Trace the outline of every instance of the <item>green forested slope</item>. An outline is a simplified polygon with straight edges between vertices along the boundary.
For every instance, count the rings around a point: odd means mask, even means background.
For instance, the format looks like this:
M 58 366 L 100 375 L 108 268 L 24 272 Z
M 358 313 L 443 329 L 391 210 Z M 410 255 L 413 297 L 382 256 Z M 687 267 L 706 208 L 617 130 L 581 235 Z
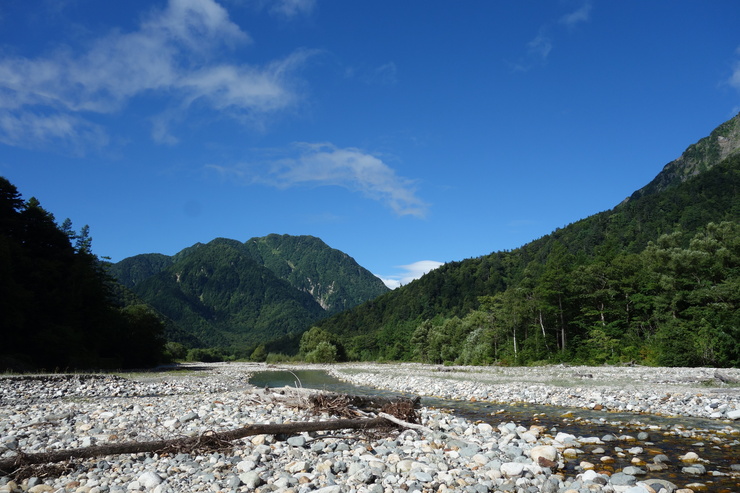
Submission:
M 138 255 L 109 266 L 110 273 L 175 324 L 167 327 L 167 339 L 193 347 L 229 347 L 237 354 L 250 353 L 253 346 L 300 332 L 317 320 L 372 298 L 388 290 L 381 281 L 343 252 L 330 248 L 320 239 L 309 236 L 270 235 L 263 238 L 253 238 L 244 243 L 222 237 L 207 244 L 198 243 L 170 257 L 159 254 Z
M 707 170 L 731 156 L 740 152 L 740 113 L 733 118 L 722 124 L 712 131 L 710 135 L 689 146 L 679 158 L 667 164 L 661 172 L 647 185 L 633 194 L 632 199 L 659 192 L 683 182 Z
M 713 299 L 711 293 L 731 293 L 737 282 L 737 225 L 740 218 L 740 156 L 736 153 L 716 164 L 710 155 L 697 157 L 696 145 L 689 147 L 693 162 L 712 163 L 691 179 L 672 181 L 669 186 L 636 195 L 613 209 L 587 218 L 514 250 L 446 264 L 404 287 L 317 324 L 338 336 L 350 357 L 455 361 L 462 363 L 504 361 L 519 363 L 547 360 L 615 361 L 626 358 L 670 364 L 738 364 L 738 344 L 727 341 L 740 340 L 737 298 L 730 295 Z M 697 246 L 715 243 L 717 249 L 727 253 L 721 268 L 709 262 L 693 275 L 711 277 L 708 271 L 724 273 L 696 286 L 693 294 L 687 294 L 680 280 L 691 264 L 679 259 L 708 256 L 711 251 Z M 669 343 L 678 341 L 692 346 L 676 352 Z M 715 349 L 700 348 L 702 341 L 715 340 Z M 698 338 L 697 323 L 704 327 L 703 336 Z M 714 154 L 716 147 L 703 146 Z M 673 298 L 684 296 L 682 303 Z M 673 302 L 673 310 L 665 310 Z M 674 174 L 676 167 L 667 167 Z
M 385 293 L 388 289 L 381 280 L 355 262 L 350 256 L 343 252 L 329 247 L 320 239 L 310 236 L 297 236 L 272 234 L 265 237 L 249 239 L 245 244 L 254 259 L 299 290 L 309 293 L 326 310 L 327 314 L 335 314 Z
M 132 288 L 139 283 L 152 276 L 157 274 L 174 263 L 173 258 L 162 254 L 152 253 L 154 254 L 142 254 L 127 258 L 117 263 L 108 266 L 109 272 L 123 285 L 129 288 Z
M 159 273 L 140 282 L 134 288 L 135 292 L 159 311 L 207 345 L 225 347 L 239 345 L 245 346 L 253 345 L 300 330 L 324 315 L 324 311 L 309 294 L 297 290 L 266 268 L 254 261 L 241 243 L 234 240 L 218 239 L 195 248 Z

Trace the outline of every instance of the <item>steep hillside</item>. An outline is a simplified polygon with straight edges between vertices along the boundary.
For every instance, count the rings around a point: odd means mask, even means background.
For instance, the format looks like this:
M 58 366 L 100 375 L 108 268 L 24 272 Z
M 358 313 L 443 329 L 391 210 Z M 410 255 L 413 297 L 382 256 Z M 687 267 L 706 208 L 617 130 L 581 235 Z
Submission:
M 648 185 L 633 193 L 629 200 L 665 190 L 670 187 L 681 183 L 711 168 L 733 154 L 740 152 L 740 113 L 732 119 L 719 126 L 707 137 L 688 147 L 679 158 L 667 164 L 664 168 Z
M 126 258 L 115 264 L 110 265 L 109 272 L 124 286 L 131 288 L 150 277 L 157 274 L 174 263 L 173 258 L 162 254 L 154 253 L 152 254 L 143 254 L 132 257 Z
M 301 330 L 324 315 L 324 311 L 309 294 L 297 290 L 252 259 L 242 243 L 233 240 L 217 239 L 194 250 L 154 276 L 148 278 L 134 286 L 135 292 L 160 312 L 210 346 L 252 345 Z
M 380 279 L 358 264 L 347 254 L 329 247 L 320 239 L 310 236 L 272 235 L 260 238 L 252 238 L 245 243 L 253 258 L 298 289 L 308 293 L 330 314 L 337 313 L 385 293 L 388 289 Z
M 676 249 L 689 248 L 689 242 L 696 234 L 705 235 L 707 224 L 728 221 L 731 225 L 740 223 L 740 154 L 726 146 L 720 154 L 710 138 L 684 152 L 684 162 L 711 163 L 690 179 L 681 179 L 660 191 L 656 188 L 638 195 L 613 209 L 579 221 L 510 252 L 495 252 L 489 255 L 447 264 L 403 287 L 317 324 L 340 337 L 350 357 L 452 361 L 459 357 L 464 340 L 478 328 L 487 338 L 488 347 L 498 347 L 491 339 L 494 326 L 502 331 L 498 337 L 517 354 L 515 360 L 522 360 L 522 337 L 535 344 L 532 334 L 542 334 L 537 350 L 529 355 L 533 358 L 574 358 L 575 341 L 590 340 L 590 330 L 581 311 L 589 293 L 578 291 L 590 282 L 596 265 L 617 265 L 631 255 L 641 256 L 648 245 L 667 233 L 680 232 L 671 239 Z M 641 328 L 634 326 L 635 320 L 613 325 L 611 340 L 619 340 L 619 331 L 638 330 L 646 338 L 656 334 L 659 318 L 645 312 Z M 429 340 L 441 341 L 452 352 L 432 357 L 421 347 Z M 490 318 L 504 306 L 521 327 L 512 328 Z M 713 142 L 726 142 L 716 136 L 736 135 L 737 117 L 713 133 Z M 640 292 L 625 292 L 627 307 L 641 306 Z M 472 321 L 473 326 L 456 325 L 474 312 L 489 322 Z M 446 336 L 435 336 L 428 329 L 446 324 Z M 655 271 L 655 281 L 645 279 L 643 289 L 665 276 Z M 603 273 L 601 279 L 618 282 Z M 566 313 L 566 293 L 568 297 L 570 313 Z M 728 156 L 719 163 L 714 162 L 722 155 Z M 604 324 L 608 324 L 608 317 L 602 313 Z M 721 241 L 733 242 L 730 236 Z
M 389 290 L 382 282 L 344 253 L 331 248 L 318 238 L 307 236 L 271 235 L 264 238 L 253 238 L 244 243 L 234 240 L 219 238 L 207 244 L 197 243 L 171 257 L 159 254 L 136 255 L 109 266 L 110 274 L 174 323 L 167 326 L 167 335 L 170 340 L 193 346 L 245 347 L 299 332 L 317 320 L 375 297 Z

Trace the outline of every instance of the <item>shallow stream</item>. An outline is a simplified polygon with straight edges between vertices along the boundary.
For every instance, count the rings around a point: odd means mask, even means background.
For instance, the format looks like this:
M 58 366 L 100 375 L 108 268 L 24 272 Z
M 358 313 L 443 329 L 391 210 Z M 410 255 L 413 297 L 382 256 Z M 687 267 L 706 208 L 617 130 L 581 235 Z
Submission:
M 495 427 L 502 422 L 512 422 L 527 427 L 534 425 L 544 426 L 551 433 L 564 432 L 579 437 L 602 437 L 612 434 L 616 439 L 600 445 L 585 445 L 580 448 L 585 452 L 566 462 L 566 473 L 576 476 L 583 460 L 596 464 L 596 469 L 616 472 L 628 466 L 635 465 L 644 469 L 644 464 L 635 464 L 630 461 L 636 456 L 627 451 L 634 447 L 642 447 L 644 452 L 636 455 L 649 463 L 656 454 L 664 454 L 672 460 L 666 471 L 651 472 L 637 479 L 651 478 L 668 480 L 681 487 L 691 484 L 694 489 L 701 491 L 698 483 L 706 485 L 704 491 L 740 493 L 737 470 L 731 474 L 731 467 L 740 463 L 740 424 L 708 419 L 681 417 L 670 417 L 641 414 L 603 412 L 577 408 L 521 404 L 503 404 L 487 402 L 474 402 L 422 397 L 422 406 L 448 411 L 472 422 L 479 421 L 488 423 Z M 405 395 L 400 393 L 349 384 L 319 370 L 299 370 L 295 371 L 268 371 L 256 373 L 248 380 L 252 385 L 263 387 L 297 386 L 334 392 L 361 395 Z M 678 457 L 692 451 L 698 454 L 707 470 L 706 475 L 694 476 L 682 472 L 683 467 L 689 465 L 681 462 Z M 614 463 L 601 464 L 604 456 L 613 457 Z M 646 440 L 636 440 L 641 431 L 649 434 Z M 712 475 L 715 470 L 721 475 Z

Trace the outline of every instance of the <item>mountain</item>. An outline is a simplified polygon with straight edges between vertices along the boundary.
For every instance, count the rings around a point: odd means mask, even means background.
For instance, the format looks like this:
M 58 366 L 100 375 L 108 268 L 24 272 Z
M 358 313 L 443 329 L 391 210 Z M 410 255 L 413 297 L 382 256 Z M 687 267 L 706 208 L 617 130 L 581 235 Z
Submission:
M 253 238 L 244 243 L 220 237 L 206 244 L 198 243 L 170 257 L 160 254 L 144 254 L 128 258 L 110 266 L 109 273 L 180 328 L 180 332 L 168 329 L 167 335 L 170 340 L 192 345 L 227 347 L 250 346 L 300 332 L 319 319 L 377 296 L 389 290 L 382 281 L 360 266 L 349 256 L 328 246 L 318 238 L 307 236 L 270 235 L 264 238 Z
M 143 254 L 124 259 L 111 267 L 111 272 L 122 285 L 131 288 L 148 278 L 160 272 L 173 264 L 174 262 L 173 258 L 162 254 Z
M 373 298 L 388 291 L 381 280 L 359 265 L 345 253 L 328 247 L 322 240 L 311 236 L 296 236 L 272 234 L 261 238 L 253 238 L 245 243 L 254 259 L 299 290 L 309 293 L 329 315 L 338 313 Z
M 624 359 L 666 364 L 740 364 L 740 332 L 740 200 L 739 115 L 712 131 L 710 136 L 687 148 L 681 157 L 666 166 L 656 179 L 613 209 L 585 218 L 514 250 L 449 263 L 400 288 L 316 324 L 338 338 L 350 358 L 411 359 L 434 362 L 480 363 L 505 362 L 520 364 L 538 361 L 615 362 Z M 676 341 L 691 341 L 690 347 L 676 346 Z
M 733 154 L 740 152 L 740 113 L 712 131 L 710 135 L 689 146 L 679 158 L 667 164 L 659 174 L 647 185 L 634 193 L 628 200 L 632 200 L 647 195 L 660 192 L 685 181 L 711 168 Z

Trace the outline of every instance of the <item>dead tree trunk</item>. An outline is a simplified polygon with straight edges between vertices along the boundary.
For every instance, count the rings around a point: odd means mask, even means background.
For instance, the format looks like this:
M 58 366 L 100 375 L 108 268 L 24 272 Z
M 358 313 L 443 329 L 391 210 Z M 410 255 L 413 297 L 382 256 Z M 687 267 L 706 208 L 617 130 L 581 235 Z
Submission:
M 20 467 L 31 465 L 65 461 L 71 459 L 82 459 L 112 455 L 150 452 L 155 453 L 189 451 L 204 448 L 215 448 L 222 447 L 229 442 L 250 436 L 266 434 L 295 434 L 305 432 L 353 429 L 368 429 L 392 427 L 396 424 L 382 417 L 366 419 L 341 419 L 325 421 L 296 422 L 284 424 L 255 424 L 232 430 L 221 432 L 209 432 L 199 436 L 144 442 L 125 442 L 65 450 L 28 454 L 20 453 L 13 457 L 0 460 L 0 474 L 10 474 Z

